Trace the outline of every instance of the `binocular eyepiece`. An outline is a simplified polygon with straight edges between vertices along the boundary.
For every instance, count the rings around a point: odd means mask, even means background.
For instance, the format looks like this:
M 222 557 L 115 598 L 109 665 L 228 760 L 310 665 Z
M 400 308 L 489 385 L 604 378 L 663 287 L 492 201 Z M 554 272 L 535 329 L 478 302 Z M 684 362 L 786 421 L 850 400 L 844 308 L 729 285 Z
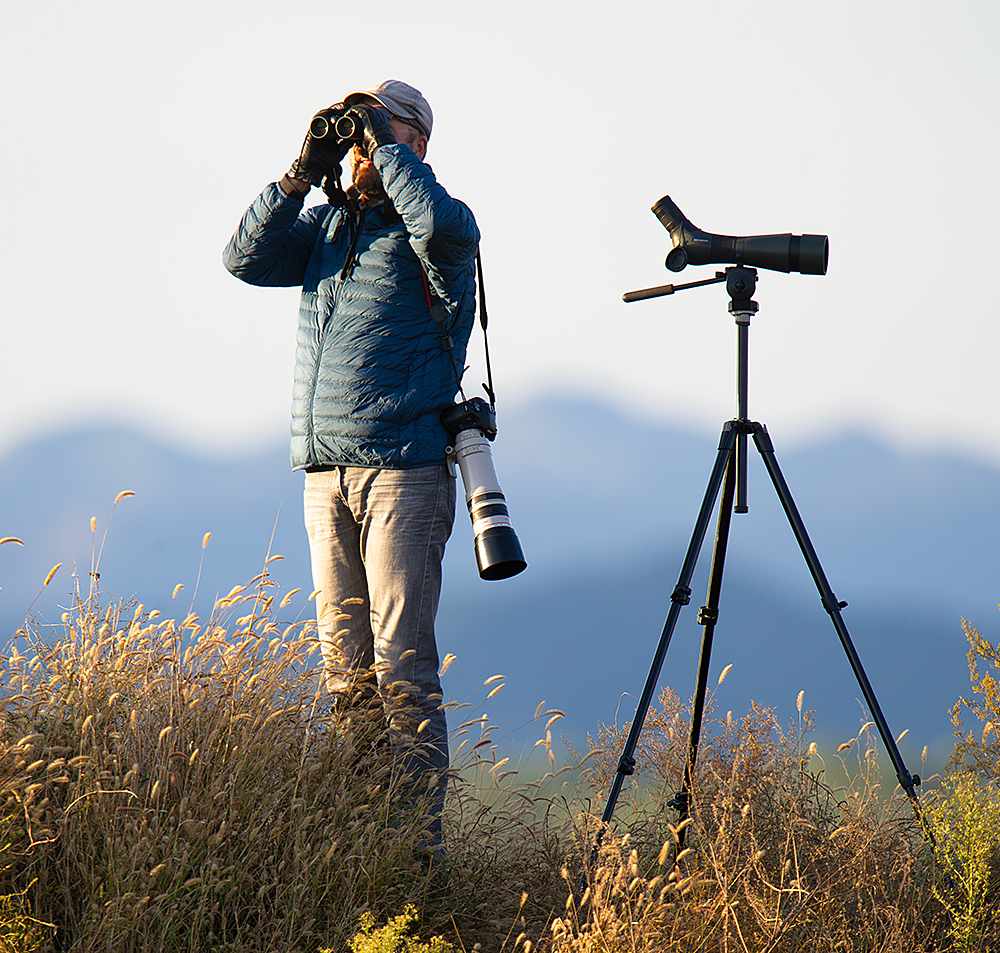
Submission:
M 652 211 L 669 233 L 674 246 L 666 259 L 666 267 L 673 272 L 680 272 L 686 265 L 723 264 L 738 264 L 785 272 L 818 275 L 826 275 L 829 252 L 828 235 L 805 235 L 780 234 L 739 237 L 714 234 L 703 231 L 691 223 L 667 195 L 652 206 Z
M 310 124 L 310 136 L 315 139 L 323 139 L 329 137 L 340 142 L 361 142 L 363 138 L 363 122 L 360 116 L 355 112 L 346 107 L 339 109 L 332 107 L 314 116 Z

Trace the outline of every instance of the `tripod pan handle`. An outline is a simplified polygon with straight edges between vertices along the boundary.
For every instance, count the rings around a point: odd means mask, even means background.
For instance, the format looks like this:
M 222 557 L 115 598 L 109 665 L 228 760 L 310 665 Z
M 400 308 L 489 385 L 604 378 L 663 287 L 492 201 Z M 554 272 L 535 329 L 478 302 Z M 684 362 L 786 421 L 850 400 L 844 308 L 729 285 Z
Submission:
M 667 284 L 669 285 L 660 286 L 629 292 L 623 294 L 623 301 L 627 303 L 662 296 L 673 294 L 675 290 L 674 284 Z

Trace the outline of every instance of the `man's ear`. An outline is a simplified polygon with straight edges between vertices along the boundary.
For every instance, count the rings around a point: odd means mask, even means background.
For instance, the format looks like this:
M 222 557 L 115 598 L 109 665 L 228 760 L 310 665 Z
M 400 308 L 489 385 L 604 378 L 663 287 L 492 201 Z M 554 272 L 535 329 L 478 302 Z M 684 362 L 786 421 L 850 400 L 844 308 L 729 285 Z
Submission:
M 425 158 L 427 149 L 428 141 L 427 136 L 419 135 L 411 147 L 414 153 L 422 160 Z

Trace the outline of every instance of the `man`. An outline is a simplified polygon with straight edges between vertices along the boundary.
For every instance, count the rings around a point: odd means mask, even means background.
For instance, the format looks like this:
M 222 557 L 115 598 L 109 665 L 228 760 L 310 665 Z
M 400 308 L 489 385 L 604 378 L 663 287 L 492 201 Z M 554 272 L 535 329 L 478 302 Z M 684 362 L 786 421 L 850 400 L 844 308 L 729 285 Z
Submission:
M 433 793 L 428 847 L 439 847 L 448 745 L 434 628 L 441 581 L 441 562 L 454 517 L 456 480 L 446 461 L 447 436 L 439 412 L 453 404 L 474 318 L 475 261 L 480 234 L 470 209 L 446 193 L 424 160 L 433 122 L 431 108 L 417 89 L 392 79 L 371 89 L 349 93 L 344 102 L 319 115 L 334 119 L 349 106 L 363 133 L 350 149 L 352 183 L 344 197 L 329 186 L 347 149 L 332 132 L 320 139 L 307 135 L 301 154 L 280 182 L 270 184 L 246 212 L 223 257 L 229 272 L 254 285 L 302 287 L 293 392 L 291 462 L 305 473 L 304 498 L 326 684 L 341 709 L 375 696 L 390 706 L 393 686 L 402 690 L 416 716 L 389 715 L 393 748 Z M 324 179 L 331 203 L 303 210 L 304 196 Z

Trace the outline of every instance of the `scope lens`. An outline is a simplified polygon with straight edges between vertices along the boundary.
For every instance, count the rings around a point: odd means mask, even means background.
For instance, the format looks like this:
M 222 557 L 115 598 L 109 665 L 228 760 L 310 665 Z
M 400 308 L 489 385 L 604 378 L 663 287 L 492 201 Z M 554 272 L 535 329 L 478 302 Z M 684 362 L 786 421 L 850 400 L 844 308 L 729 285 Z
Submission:
M 807 234 L 801 236 L 799 252 L 799 269 L 802 274 L 823 275 L 827 273 L 829 254 L 829 243 L 828 236 Z
M 315 116 L 311 122 L 310 127 L 310 135 L 317 139 L 325 137 L 329 131 L 330 125 L 326 118 L 319 116 Z

